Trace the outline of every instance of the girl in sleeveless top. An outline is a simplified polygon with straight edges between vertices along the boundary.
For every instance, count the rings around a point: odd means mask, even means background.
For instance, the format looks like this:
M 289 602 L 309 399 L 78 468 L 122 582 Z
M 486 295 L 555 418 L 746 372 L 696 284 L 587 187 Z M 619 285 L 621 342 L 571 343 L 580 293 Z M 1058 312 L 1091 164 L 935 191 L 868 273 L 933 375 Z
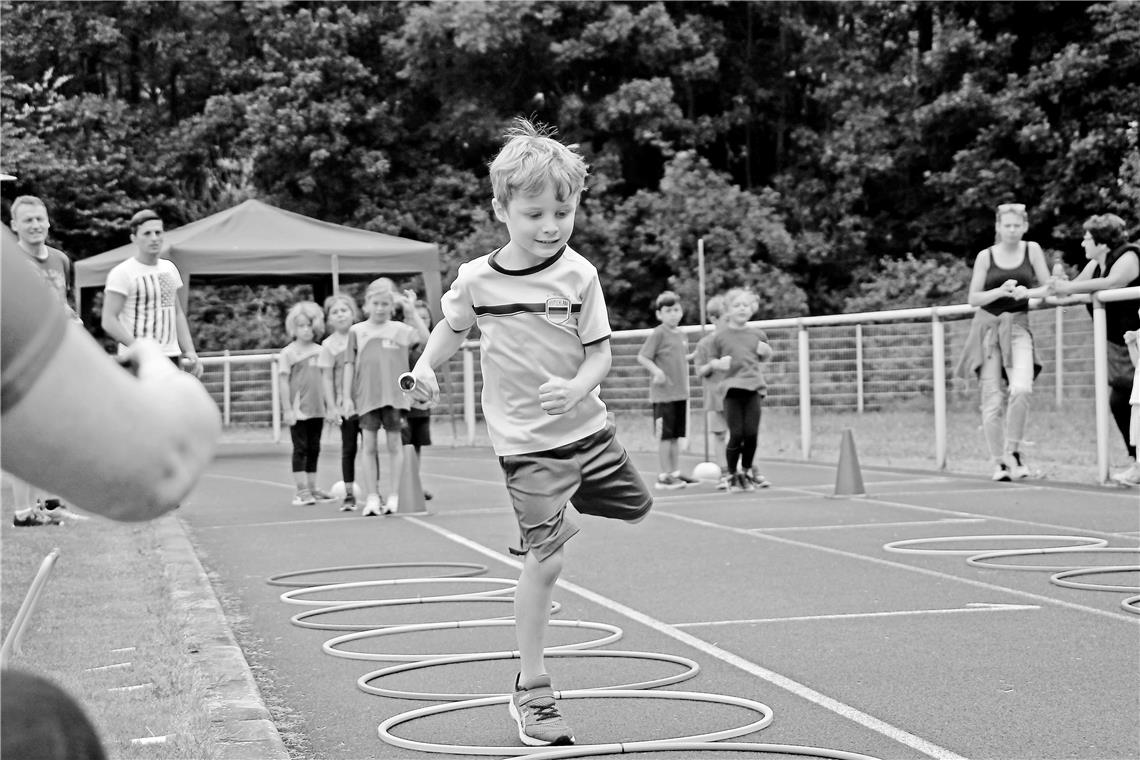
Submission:
M 1029 224 L 1024 204 L 1002 204 L 996 208 L 996 244 L 977 253 L 969 289 L 969 303 L 977 308 L 965 349 L 955 371 L 961 376 L 976 375 L 980 381 L 983 430 L 988 449 L 995 466 L 993 479 L 998 482 L 1025 478 L 1030 474 L 1021 448 L 1027 423 L 1033 382 L 1040 369 L 1028 320 L 1028 298 L 1048 295 L 1050 275 L 1043 251 L 1037 243 L 1022 240 Z

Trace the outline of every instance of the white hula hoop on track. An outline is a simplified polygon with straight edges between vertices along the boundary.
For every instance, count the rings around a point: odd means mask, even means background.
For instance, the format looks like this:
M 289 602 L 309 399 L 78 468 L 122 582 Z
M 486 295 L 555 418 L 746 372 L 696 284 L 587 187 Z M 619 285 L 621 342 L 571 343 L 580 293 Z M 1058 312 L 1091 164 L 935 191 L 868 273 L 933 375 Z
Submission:
M 497 696 L 493 694 L 411 692 L 374 686 L 371 682 L 396 673 L 445 665 L 518 658 L 518 652 L 498 652 L 488 656 L 478 655 L 457 655 L 401 664 L 366 673 L 357 680 L 358 687 L 364 692 L 378 696 L 427 701 L 460 701 Z M 696 676 L 700 669 L 698 663 L 688 658 L 661 653 L 613 650 L 564 650 L 544 653 L 546 657 L 612 657 L 660 661 L 682 665 L 688 669 L 678 674 L 641 682 L 608 686 L 594 686 L 591 690 L 637 690 L 652 689 L 676 684 Z
M 1131 566 L 1119 566 L 1087 567 L 1065 570 L 1051 576 L 1050 581 L 1059 586 L 1084 590 L 1095 590 L 1119 592 L 1140 592 L 1140 586 L 1107 584 L 1085 583 L 1068 579 L 1077 576 L 1126 572 L 1140 572 L 1140 564 Z
M 289 587 L 306 587 L 320 585 L 328 585 L 337 581 L 308 582 L 304 581 L 286 580 L 307 575 L 321 574 L 335 572 L 350 572 L 364 570 L 420 568 L 458 568 L 458 571 L 446 574 L 420 577 L 446 578 L 478 576 L 487 571 L 487 565 L 475 563 L 447 562 L 400 562 L 398 563 L 381 563 L 335 566 L 287 572 L 271 576 L 266 580 L 269 585 Z
M 968 541 L 994 541 L 1057 540 L 1076 541 L 1081 543 L 1055 548 L 1103 547 L 1107 545 L 1107 540 L 1095 537 L 1040 534 L 1029 534 L 1027 535 L 972 535 L 936 537 L 900 540 L 884 544 L 883 549 L 889 552 L 933 555 L 960 556 L 974 555 L 988 551 L 983 548 L 951 549 L 911 548 L 928 544 L 939 544 Z
M 732 752 L 797 755 L 835 760 L 880 760 L 874 757 L 858 753 L 821 747 L 741 742 L 695 742 L 666 740 L 660 741 L 567 747 L 560 747 L 529 755 L 530 760 L 561 760 L 572 758 L 648 752 L 670 752 L 674 751 L 695 752 Z
M 1047 555 L 1084 554 L 1140 553 L 1140 548 L 1098 546 L 1100 547 L 1060 547 L 1048 549 L 1029 549 L 990 551 L 979 553 L 967 558 L 967 564 L 982 567 L 1024 571 L 1050 571 L 1054 572 L 1089 568 L 1088 563 L 1072 563 L 1065 565 L 1045 565 L 1007 564 L 990 561 L 1008 557 Z
M 511 594 L 517 584 L 517 579 L 487 577 L 457 577 L 453 578 L 416 578 L 362 581 L 296 588 L 281 594 L 280 599 L 286 603 L 305 606 L 326 606 L 365 601 L 386 601 L 378 599 L 374 600 L 332 599 L 313 600 L 297 598 L 302 594 L 323 593 L 348 589 L 429 584 L 484 584 L 491 583 L 502 584 L 502 588 L 459 595 L 450 593 L 446 596 L 472 596 L 477 597 L 507 595 Z M 417 596 L 399 600 L 401 601 L 414 601 L 425 598 Z
M 773 716 L 771 708 L 760 702 L 739 697 L 695 692 L 651 690 L 577 690 L 554 693 L 557 699 L 600 698 L 632 698 L 700 701 L 741 707 L 758 713 L 760 718 L 743 726 L 673 739 L 651 742 L 655 744 L 681 742 L 714 742 L 720 739 L 734 738 L 763 729 L 771 723 Z M 431 715 L 496 704 L 507 704 L 511 695 L 501 695 L 493 697 L 447 703 L 413 710 L 390 717 L 379 725 L 377 731 L 383 741 L 398 747 L 420 751 L 452 754 L 518 756 L 550 751 L 550 747 L 449 745 L 411 740 L 393 735 L 390 730 L 398 725 Z M 637 742 L 624 745 L 593 745 L 599 747 L 635 746 Z M 579 749 L 587 749 L 592 745 L 584 745 Z
M 406 623 L 379 623 L 375 624 L 333 623 L 310 622 L 309 618 L 355 610 L 417 604 L 442 603 L 463 603 L 492 602 L 514 604 L 514 597 L 498 596 L 486 596 L 478 597 L 465 594 L 459 595 L 389 600 L 354 602 L 307 610 L 290 617 L 291 622 L 298 627 L 318 630 L 339 631 L 362 631 L 401 625 Z M 556 614 L 563 608 L 560 602 L 552 601 L 550 614 Z M 491 618 L 484 616 L 471 619 L 513 619 L 513 613 Z
M 369 638 L 416 632 L 486 627 L 515 627 L 514 619 L 498 620 L 479 620 L 405 625 L 362 631 L 331 638 L 322 645 L 323 651 L 333 656 L 356 660 L 416 662 L 448 656 L 456 656 L 463 653 L 405 654 L 356 652 L 336 648 L 342 644 Z M 606 623 L 583 621 L 550 620 L 549 627 L 581 628 L 608 632 L 607 634 L 590 641 L 546 647 L 543 652 L 588 649 L 603 646 L 618 640 L 623 635 L 622 628 Z M 468 653 L 469 654 L 492 655 L 498 652 Z

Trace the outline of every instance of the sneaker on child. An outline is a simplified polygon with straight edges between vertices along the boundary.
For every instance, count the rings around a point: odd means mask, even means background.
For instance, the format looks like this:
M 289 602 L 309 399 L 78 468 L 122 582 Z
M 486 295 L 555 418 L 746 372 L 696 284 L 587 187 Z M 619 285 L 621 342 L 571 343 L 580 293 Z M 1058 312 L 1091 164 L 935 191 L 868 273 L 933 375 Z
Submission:
M 337 500 L 332 495 L 319 489 L 313 488 L 315 489 L 311 489 L 311 493 L 316 502 L 329 502 Z
M 312 493 L 307 489 L 298 489 L 293 499 L 292 503 L 294 506 L 309 505 L 315 504 L 316 501 Z
M 753 468 L 750 468 L 744 473 L 744 477 L 756 488 L 768 488 L 771 484 L 768 479 Z
M 1011 459 L 1014 461 L 1010 467 L 1010 474 L 1012 479 L 1017 480 L 1028 478 L 1030 475 L 1030 470 L 1025 464 L 1020 452 L 1012 452 Z
M 1127 486 L 1140 486 L 1140 461 L 1133 462 L 1133 464 L 1125 470 L 1115 474 L 1110 478 L 1115 482 Z
M 339 511 L 353 511 L 356 509 L 357 505 L 355 497 L 350 493 L 344 497 Z
M 381 514 L 382 501 L 380 495 L 376 493 L 371 493 L 367 495 L 365 505 L 361 513 L 364 516 L 376 516 Z
M 681 481 L 685 486 L 701 482 L 697 479 L 686 476 L 679 470 L 670 474 L 675 479 Z
M 1003 482 L 1011 482 L 1011 474 L 1008 466 L 1003 462 L 998 463 L 992 476 L 992 481 Z
M 546 674 L 536 679 L 532 685 L 526 688 L 520 686 L 516 675 L 515 688 L 509 703 L 509 711 L 517 726 L 520 740 L 528 746 L 572 745 L 575 741 L 571 730 L 559 711 L 553 693 L 550 677 Z
M 659 490 L 675 490 L 687 487 L 687 483 L 669 473 L 661 473 L 657 478 L 655 484 L 655 488 Z
M 384 515 L 397 513 L 398 507 L 398 494 L 391 494 L 385 502 L 382 510 Z

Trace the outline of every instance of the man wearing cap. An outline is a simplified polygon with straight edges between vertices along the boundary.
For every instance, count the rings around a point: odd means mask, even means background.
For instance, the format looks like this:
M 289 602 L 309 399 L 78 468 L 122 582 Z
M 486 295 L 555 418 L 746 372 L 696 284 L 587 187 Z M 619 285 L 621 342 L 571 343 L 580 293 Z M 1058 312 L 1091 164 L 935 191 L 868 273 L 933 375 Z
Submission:
M 183 358 L 196 376 L 201 377 L 202 368 L 194 347 L 187 319 L 176 291 L 184 285 L 179 272 L 172 262 L 161 257 L 164 245 L 164 223 L 156 212 L 146 209 L 135 214 L 129 222 L 130 236 L 137 249 L 135 256 L 115 266 L 107 275 L 101 324 L 105 332 L 119 343 L 120 357 L 137 338 L 146 337 L 158 342 L 163 352 L 177 364 Z

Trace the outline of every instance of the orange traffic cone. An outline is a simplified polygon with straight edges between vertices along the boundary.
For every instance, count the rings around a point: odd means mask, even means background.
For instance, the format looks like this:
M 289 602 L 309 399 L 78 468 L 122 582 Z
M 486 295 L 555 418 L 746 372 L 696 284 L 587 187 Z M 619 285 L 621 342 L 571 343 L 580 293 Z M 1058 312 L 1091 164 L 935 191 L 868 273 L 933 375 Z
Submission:
M 852 429 L 844 429 L 842 438 L 834 492 L 832 497 L 862 496 L 866 494 L 856 451 Z
M 426 514 L 427 512 L 419 471 L 418 457 L 413 445 L 408 444 L 403 446 L 403 467 L 399 486 L 397 514 Z

